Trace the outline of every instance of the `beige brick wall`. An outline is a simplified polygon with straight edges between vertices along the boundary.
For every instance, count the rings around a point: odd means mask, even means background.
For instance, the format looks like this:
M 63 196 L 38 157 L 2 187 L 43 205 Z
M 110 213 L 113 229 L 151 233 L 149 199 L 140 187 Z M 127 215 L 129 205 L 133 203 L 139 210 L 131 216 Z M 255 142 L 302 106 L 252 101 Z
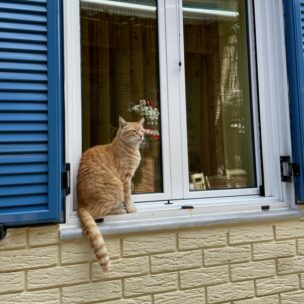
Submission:
M 112 270 L 104 274 L 98 266 L 86 240 L 82 239 L 60 241 L 58 226 L 48 226 L 31 228 L 11 229 L 5 239 L 0 242 L 0 304 L 96 304 L 100 303 L 117 304 L 239 304 L 304 304 L 304 222 L 299 219 L 279 222 L 185 229 L 133 234 L 105 237 L 112 260 Z

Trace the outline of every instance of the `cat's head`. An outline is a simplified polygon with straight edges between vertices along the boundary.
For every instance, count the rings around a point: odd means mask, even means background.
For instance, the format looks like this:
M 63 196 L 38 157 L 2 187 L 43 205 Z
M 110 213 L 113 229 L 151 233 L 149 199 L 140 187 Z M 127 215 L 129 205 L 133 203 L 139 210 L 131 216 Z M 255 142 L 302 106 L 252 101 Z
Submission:
M 128 144 L 140 144 L 144 137 L 144 133 L 145 131 L 143 126 L 144 120 L 142 117 L 139 121 L 135 122 L 127 122 L 123 117 L 119 116 L 119 129 L 117 134 L 119 138 Z

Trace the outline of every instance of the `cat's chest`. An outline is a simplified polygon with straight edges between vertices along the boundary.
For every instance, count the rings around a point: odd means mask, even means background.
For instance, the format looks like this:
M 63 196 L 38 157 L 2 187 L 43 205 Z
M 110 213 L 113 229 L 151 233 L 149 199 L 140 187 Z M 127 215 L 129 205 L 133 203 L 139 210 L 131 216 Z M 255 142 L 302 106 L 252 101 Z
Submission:
M 133 176 L 140 162 L 140 155 L 138 156 L 127 159 L 122 160 L 120 164 L 120 172 L 123 179 L 126 176 Z

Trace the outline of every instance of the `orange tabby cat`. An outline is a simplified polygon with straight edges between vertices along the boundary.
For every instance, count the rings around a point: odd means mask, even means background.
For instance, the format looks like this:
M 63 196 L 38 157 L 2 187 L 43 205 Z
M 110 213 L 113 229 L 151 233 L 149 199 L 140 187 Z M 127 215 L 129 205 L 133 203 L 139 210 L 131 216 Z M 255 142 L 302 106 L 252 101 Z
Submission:
M 140 162 L 141 158 L 139 147 L 144 135 L 143 123 L 144 118 L 137 122 L 127 122 L 121 117 L 119 117 L 119 128 L 117 134 L 112 143 L 93 147 L 84 152 L 81 159 L 78 172 L 77 189 L 78 204 L 77 209 L 78 215 L 83 229 L 97 258 L 98 261 L 104 271 L 109 270 L 110 265 L 110 261 L 104 240 L 94 220 L 108 214 L 115 214 L 137 212 L 131 200 L 131 179 L 135 172 Z

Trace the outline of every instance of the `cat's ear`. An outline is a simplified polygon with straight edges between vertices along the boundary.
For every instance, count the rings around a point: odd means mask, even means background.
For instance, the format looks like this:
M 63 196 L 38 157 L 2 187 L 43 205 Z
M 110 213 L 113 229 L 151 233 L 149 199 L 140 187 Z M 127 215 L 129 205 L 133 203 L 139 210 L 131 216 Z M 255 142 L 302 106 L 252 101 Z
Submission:
M 137 122 L 143 126 L 145 120 L 143 116 L 142 118 Z
M 119 126 L 120 128 L 124 128 L 127 124 L 126 120 L 121 116 L 119 116 Z

